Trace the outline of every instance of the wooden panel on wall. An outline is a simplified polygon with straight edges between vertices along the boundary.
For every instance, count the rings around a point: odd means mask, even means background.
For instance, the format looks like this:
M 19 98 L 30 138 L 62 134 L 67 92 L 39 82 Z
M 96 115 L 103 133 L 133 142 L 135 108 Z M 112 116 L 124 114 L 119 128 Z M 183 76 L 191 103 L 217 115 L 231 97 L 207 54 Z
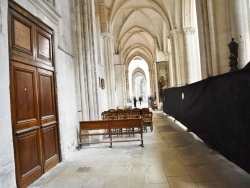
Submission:
M 47 123 L 51 123 L 51 122 L 55 123 L 56 119 L 55 99 L 54 84 L 54 79 L 53 72 L 42 69 L 38 69 L 38 79 L 39 95 L 40 113 L 41 121 L 42 125 Z
M 33 131 L 33 132 L 20 135 L 16 138 L 18 138 L 18 144 L 20 152 L 20 162 L 21 166 L 22 176 L 24 176 L 28 173 L 31 173 L 31 171 L 37 168 L 41 168 L 40 154 L 36 151 L 39 151 L 39 140 L 38 133 L 37 131 Z
M 36 93 L 37 88 L 36 83 L 37 83 L 36 76 L 37 73 L 36 68 L 30 66 L 15 62 L 12 62 L 11 72 L 12 80 L 12 98 L 15 104 L 16 105 L 12 108 L 14 112 L 13 117 L 15 121 L 15 130 L 18 131 L 25 129 L 27 129 L 38 125 L 38 120 L 37 101 L 38 103 L 37 96 L 37 91 Z
M 10 50 L 10 59 L 16 61 L 17 61 L 53 71 L 54 70 L 53 63 L 53 30 L 44 24 L 35 19 L 30 15 L 26 13 L 23 15 L 18 13 L 17 10 L 10 8 L 9 11 L 9 30 L 11 34 L 9 38 Z M 15 5 L 10 2 L 10 5 L 15 7 Z
M 40 56 L 44 58 L 50 59 L 51 58 L 50 55 L 50 42 L 49 38 L 47 38 L 42 35 L 38 33 L 38 56 Z
M 51 158 L 52 157 L 57 153 L 56 140 L 57 135 L 56 134 L 55 126 L 51 126 L 45 129 L 43 129 L 43 134 L 44 150 L 44 155 L 46 160 Z
M 52 66 L 52 41 L 52 37 L 50 33 L 48 33 L 40 28 L 37 28 L 36 33 L 36 43 L 37 55 L 36 60 L 42 63 Z
M 18 121 L 19 121 L 27 119 L 35 118 L 35 106 L 36 108 L 35 101 L 35 86 L 34 73 L 33 71 L 25 70 L 18 70 L 16 67 L 15 71 L 16 91 L 17 111 L 18 117 Z
M 31 50 L 31 27 L 27 26 L 26 25 L 22 23 L 17 20 L 14 19 L 14 45 L 16 45 L 25 49 L 26 50 L 32 51 Z
M 10 39 L 10 46 L 11 54 L 14 55 L 22 56 L 22 57 L 30 59 L 34 59 L 34 52 L 33 48 L 34 44 L 34 25 L 27 19 L 13 10 L 10 10 L 9 18 L 10 20 L 9 30 L 11 31 Z
M 42 139 L 44 158 L 45 163 L 44 170 L 45 172 L 54 166 L 59 162 L 59 158 L 58 139 L 57 130 L 56 113 L 55 106 L 54 79 L 54 74 L 53 72 L 42 69 L 38 69 L 39 80 L 38 84 L 39 88 L 40 112 L 42 131 Z
M 45 165 L 44 168 L 44 172 L 46 172 L 54 166 L 59 162 L 58 144 L 57 137 L 58 139 L 57 130 L 57 124 L 54 124 L 43 128 L 42 130 L 43 138 L 43 148 Z
M 40 138 L 39 133 L 39 129 L 37 128 L 30 131 L 24 131 L 20 133 L 17 132 L 17 136 L 15 138 L 15 150 L 21 152 L 16 153 L 15 157 L 16 159 L 16 165 L 18 165 L 18 168 L 16 169 L 17 173 L 17 180 L 19 187 L 28 187 L 26 186 L 33 182 L 41 176 L 43 172 L 42 164 L 42 160 L 40 151 L 41 151 L 39 142 Z
M 53 79 L 52 75 L 39 74 L 40 88 L 40 96 L 41 111 L 41 115 L 42 117 L 50 115 L 54 115 L 55 111 L 54 105 L 53 90 Z

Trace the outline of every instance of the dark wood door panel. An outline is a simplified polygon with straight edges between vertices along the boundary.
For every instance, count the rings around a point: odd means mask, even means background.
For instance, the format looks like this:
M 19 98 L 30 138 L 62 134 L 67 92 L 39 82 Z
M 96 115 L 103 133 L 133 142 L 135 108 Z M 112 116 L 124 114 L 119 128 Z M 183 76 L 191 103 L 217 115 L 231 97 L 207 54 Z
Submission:
M 42 163 L 41 151 L 41 147 L 39 143 L 40 137 L 39 130 L 38 128 L 31 131 L 24 132 L 17 134 L 19 133 L 16 134 L 15 141 L 15 151 L 19 151 L 16 155 L 16 162 L 18 166 L 17 171 L 18 171 L 17 176 L 18 174 L 18 182 L 25 187 L 25 185 L 29 184 L 35 180 L 39 177 L 40 177 L 43 172 Z
M 9 2 L 10 7 L 9 10 L 9 30 L 10 34 L 9 37 L 10 59 L 16 61 L 53 71 L 54 70 L 53 63 L 53 31 L 47 26 L 41 23 L 29 14 L 28 14 L 19 7 L 11 2 Z M 17 10 L 14 9 L 17 8 Z
M 58 138 L 57 132 L 58 132 L 55 103 L 54 81 L 54 74 L 53 72 L 42 69 L 38 69 L 38 78 L 39 96 L 40 116 L 41 120 L 42 132 L 42 142 L 43 146 L 44 164 L 45 162 L 44 170 L 45 172 L 54 166 L 59 162 Z
M 54 83 L 53 72 L 47 71 L 42 69 L 38 69 L 39 79 L 39 96 L 40 100 L 41 116 L 43 117 L 53 115 L 55 115 L 55 108 L 54 89 Z
M 42 126 L 44 125 L 46 126 L 47 124 L 56 123 L 56 115 L 55 100 L 54 83 L 54 79 L 53 72 L 42 69 L 38 69 L 38 78 L 39 96 L 40 116 L 41 120 L 41 124 Z
M 11 74 L 12 80 L 11 78 L 12 86 L 12 112 L 15 131 L 18 131 L 36 126 L 38 125 L 38 111 L 37 107 L 38 103 L 37 96 L 37 82 L 36 75 L 37 73 L 36 68 L 30 66 L 15 62 L 12 62 L 11 70 Z
M 36 50 L 37 48 L 36 55 L 36 61 L 46 64 L 50 66 L 53 66 L 52 61 L 52 33 L 49 33 L 42 29 L 38 27 L 36 27 L 36 33 L 35 31 L 36 39 Z
M 59 158 L 58 141 L 57 128 L 57 124 L 52 124 L 52 125 L 44 127 L 43 127 L 42 131 L 43 145 L 44 159 L 45 167 L 44 165 L 44 170 L 45 172 L 52 168 L 54 166 L 59 162 Z
M 12 55 L 17 55 L 22 56 L 29 59 L 35 59 L 33 45 L 34 47 L 34 24 L 30 21 L 14 10 L 10 8 L 9 15 L 10 22 L 9 27 L 10 32 L 11 30 L 10 41 L 10 50 Z

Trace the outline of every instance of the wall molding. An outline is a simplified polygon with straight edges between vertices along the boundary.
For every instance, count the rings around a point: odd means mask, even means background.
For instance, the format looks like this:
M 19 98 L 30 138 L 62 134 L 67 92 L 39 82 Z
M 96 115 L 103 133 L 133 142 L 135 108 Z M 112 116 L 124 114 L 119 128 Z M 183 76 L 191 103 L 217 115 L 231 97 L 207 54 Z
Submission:
M 28 0 L 29 4 L 30 3 L 36 8 L 46 15 L 54 24 L 59 25 L 59 19 L 62 18 L 62 17 L 59 12 L 55 9 L 56 8 L 52 6 L 51 3 L 48 2 L 44 0 Z

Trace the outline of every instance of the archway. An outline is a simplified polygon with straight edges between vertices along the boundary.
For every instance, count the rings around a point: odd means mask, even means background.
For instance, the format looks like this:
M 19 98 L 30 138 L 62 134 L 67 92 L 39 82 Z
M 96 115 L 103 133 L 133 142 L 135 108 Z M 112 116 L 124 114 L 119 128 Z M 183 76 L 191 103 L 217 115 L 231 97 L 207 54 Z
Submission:
M 148 65 L 146 61 L 140 57 L 135 57 L 129 64 L 128 71 L 129 91 L 129 95 L 128 97 L 130 102 L 132 102 L 132 101 L 135 96 L 138 102 L 139 97 L 142 97 L 143 101 L 142 102 L 143 106 L 148 107 L 148 98 L 151 94 L 150 87 L 150 82 L 149 69 Z

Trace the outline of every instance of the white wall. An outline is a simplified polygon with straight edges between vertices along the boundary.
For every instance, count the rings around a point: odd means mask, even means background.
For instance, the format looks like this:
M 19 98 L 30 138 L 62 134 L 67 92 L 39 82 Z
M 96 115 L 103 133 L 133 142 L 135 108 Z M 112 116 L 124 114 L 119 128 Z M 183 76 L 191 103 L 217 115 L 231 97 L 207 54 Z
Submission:
M 36 3 L 43 3 L 43 1 L 33 0 L 16 0 L 20 5 L 40 19 L 54 30 L 55 62 L 56 83 L 58 102 L 58 112 L 59 124 L 61 151 L 63 160 L 68 158 L 77 145 L 77 133 L 78 123 L 76 103 L 75 78 L 75 73 L 74 64 L 76 60 L 74 53 L 77 49 L 76 45 L 71 45 L 75 42 L 74 35 L 74 21 L 71 17 L 74 13 L 73 2 L 69 0 L 59 1 L 55 2 L 58 6 L 56 11 L 46 10 L 46 3 L 44 8 Z M 15 169 L 12 131 L 10 105 L 10 92 L 9 87 L 10 83 L 9 78 L 9 52 L 7 47 L 8 45 L 8 24 L 7 20 L 8 6 L 8 0 L 1 0 L 0 3 L 0 130 L 0 187 L 16 187 L 15 174 Z
M 10 107 L 10 101 L 9 78 L 9 64 L 8 41 L 7 19 L 8 7 L 8 0 L 1 0 L 0 3 L 0 144 L 0 187 L 15 187 L 15 177 L 14 154 L 13 148 L 12 131 L 11 118 Z

